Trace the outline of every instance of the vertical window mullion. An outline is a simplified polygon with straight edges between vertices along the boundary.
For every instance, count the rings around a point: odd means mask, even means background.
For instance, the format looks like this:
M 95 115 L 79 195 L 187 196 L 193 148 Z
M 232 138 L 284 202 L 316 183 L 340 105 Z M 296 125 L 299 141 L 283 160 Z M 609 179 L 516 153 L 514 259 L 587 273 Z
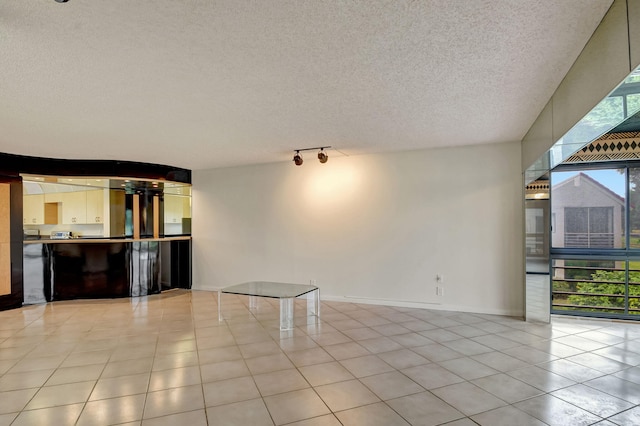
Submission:
M 591 243 L 591 207 L 587 207 L 587 240 L 589 243 L 589 248 L 593 247 L 593 245 Z
M 630 179 L 629 166 L 627 165 L 624 170 L 625 170 L 625 183 L 626 181 L 625 190 L 625 202 L 624 206 L 625 220 L 625 230 L 624 234 L 625 242 L 625 249 L 628 251 L 630 248 L 630 241 L 631 237 L 630 228 Z M 625 106 L 626 104 L 626 95 L 625 97 Z
M 628 164 L 624 167 L 625 175 L 625 198 L 624 209 L 625 228 L 624 237 L 626 242 L 625 247 L 627 253 L 626 258 L 626 268 L 625 291 L 625 316 L 629 316 L 629 288 L 630 275 L 629 271 L 630 267 L 629 253 L 630 247 L 631 231 L 630 227 L 631 223 L 630 194 L 630 168 Z M 625 94 L 624 100 L 625 114 L 625 118 L 626 116 L 627 99 Z
M 625 277 L 625 290 L 624 305 L 625 311 L 624 309 L 624 314 L 627 315 L 629 314 L 629 266 L 630 262 L 627 256 L 627 259 L 625 263 L 626 265 L 625 272 L 626 270 Z

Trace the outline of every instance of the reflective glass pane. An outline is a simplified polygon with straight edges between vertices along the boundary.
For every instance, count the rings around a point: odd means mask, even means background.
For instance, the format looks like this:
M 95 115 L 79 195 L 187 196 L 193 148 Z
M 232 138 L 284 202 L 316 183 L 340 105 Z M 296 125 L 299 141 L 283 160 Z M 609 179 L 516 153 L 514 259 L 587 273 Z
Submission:
M 525 201 L 526 253 L 526 271 L 529 273 L 549 273 L 549 242 L 550 228 L 549 199 L 530 199 Z
M 551 172 L 551 191 L 553 224 L 552 235 L 552 248 L 578 248 L 601 249 L 624 248 L 626 244 L 625 237 L 625 169 L 605 169 L 564 172 Z
M 191 233 L 191 196 L 177 195 L 165 192 L 164 199 L 164 229 L 165 235 L 187 235 Z
M 591 142 L 617 125 L 625 119 L 624 96 L 611 96 L 604 99 L 556 143 L 552 148 L 552 167 L 556 166 L 585 145 Z
M 164 212 L 163 216 L 164 222 L 164 232 L 165 236 L 178 235 L 191 235 L 191 210 L 192 188 L 190 184 L 174 182 L 167 182 L 164 186 Z
M 543 242 L 544 244 L 544 213 L 542 208 L 526 208 L 526 217 L 525 221 L 526 225 L 526 249 L 527 255 L 542 255 L 544 252 Z
M 634 114 L 639 111 L 640 111 L 640 94 L 636 93 L 635 94 L 631 94 L 627 95 L 627 115 L 630 116 Z
M 627 77 L 608 97 L 604 99 L 591 111 L 561 138 L 555 142 L 551 149 L 545 153 L 532 165 L 525 172 L 525 180 L 527 184 L 563 162 L 567 158 L 587 144 L 609 131 L 625 119 L 625 96 L 626 100 L 627 117 L 632 115 L 640 109 L 640 66 L 633 71 Z

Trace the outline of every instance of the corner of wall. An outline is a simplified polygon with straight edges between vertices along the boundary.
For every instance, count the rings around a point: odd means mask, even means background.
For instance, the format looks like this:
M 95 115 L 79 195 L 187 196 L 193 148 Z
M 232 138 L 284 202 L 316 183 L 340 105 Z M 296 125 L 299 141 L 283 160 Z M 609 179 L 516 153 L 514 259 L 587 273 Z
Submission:
M 553 135 L 553 105 L 551 100 L 549 100 L 521 142 L 522 150 L 521 166 L 523 172 L 529 167 L 554 144 Z

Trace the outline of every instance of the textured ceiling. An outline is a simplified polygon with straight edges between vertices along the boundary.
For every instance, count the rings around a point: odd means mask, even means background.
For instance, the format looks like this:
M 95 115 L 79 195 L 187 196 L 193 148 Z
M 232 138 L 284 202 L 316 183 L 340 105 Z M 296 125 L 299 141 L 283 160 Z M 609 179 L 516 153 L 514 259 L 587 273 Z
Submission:
M 349 0 L 253 0 L 99 0 L 72 0 L 61 4 L 51 0 L 1 0 L 0 5 L 0 152 L 63 158 L 116 159 L 150 162 L 196 169 L 291 160 L 293 149 L 331 144 L 347 154 L 517 141 L 524 136 L 575 60 L 611 4 L 611 0 Z

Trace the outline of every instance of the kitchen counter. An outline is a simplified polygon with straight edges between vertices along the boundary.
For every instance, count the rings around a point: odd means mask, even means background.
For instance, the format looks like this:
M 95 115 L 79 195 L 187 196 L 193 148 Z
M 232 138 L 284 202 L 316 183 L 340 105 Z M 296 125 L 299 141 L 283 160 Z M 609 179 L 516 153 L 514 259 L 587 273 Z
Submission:
M 23 244 L 48 244 L 71 243 L 108 243 L 135 242 L 156 241 L 154 242 L 173 241 L 186 241 L 191 240 L 191 236 L 168 236 L 170 237 L 137 239 L 129 238 L 82 238 L 84 237 L 67 239 L 42 239 L 24 240 Z

